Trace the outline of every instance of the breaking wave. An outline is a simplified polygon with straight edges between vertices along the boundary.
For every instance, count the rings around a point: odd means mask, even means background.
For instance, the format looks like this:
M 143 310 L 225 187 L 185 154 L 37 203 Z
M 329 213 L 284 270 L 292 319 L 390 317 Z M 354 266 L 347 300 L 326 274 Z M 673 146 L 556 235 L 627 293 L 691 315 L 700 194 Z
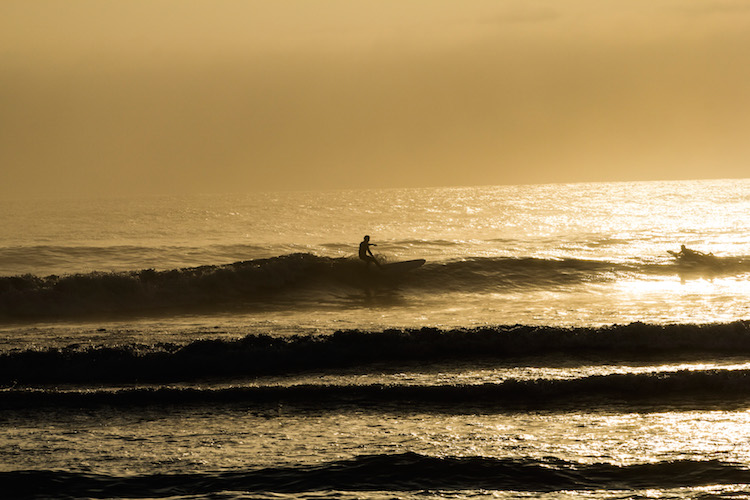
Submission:
M 360 491 L 499 490 L 534 492 L 609 490 L 669 489 L 713 485 L 744 484 L 750 482 L 750 471 L 741 465 L 714 460 L 683 460 L 624 465 L 601 463 L 586 464 L 555 459 L 468 457 L 433 457 L 410 452 L 395 454 L 366 455 L 338 461 L 318 464 L 249 469 L 241 471 L 117 476 L 93 473 L 39 470 L 0 473 L 5 492 L 15 492 L 17 498 L 72 497 L 102 498 L 137 497 L 163 498 L 179 495 L 208 495 L 232 492 L 300 493 L 305 492 Z
M 750 398 L 750 370 L 715 370 L 683 370 L 672 372 L 599 375 L 573 379 L 559 379 L 507 380 L 499 383 L 438 385 L 360 384 L 316 384 L 216 387 L 185 387 L 173 386 L 62 390 L 31 388 L 12 388 L 0 390 L 0 406 L 6 409 L 40 407 L 73 407 L 120 406 L 128 408 L 145 405 L 204 405 L 232 404 L 274 406 L 281 404 L 309 406 L 318 410 L 355 404 L 360 410 L 370 407 L 386 412 L 391 404 L 393 408 L 426 408 L 432 411 L 460 412 L 478 408 L 507 410 L 536 408 L 547 409 L 585 405 L 590 407 L 618 405 L 631 406 L 655 404 L 662 408 L 669 405 L 699 407 L 706 405 L 717 407 L 745 402 Z
M 100 315 L 156 314 L 166 311 L 241 307 L 247 309 L 278 301 L 289 305 L 301 302 L 320 303 L 329 298 L 379 287 L 400 287 L 416 294 L 431 294 L 436 291 L 480 293 L 538 288 L 551 289 L 584 283 L 610 281 L 629 273 L 664 274 L 709 272 L 705 270 L 683 269 L 677 264 L 647 264 L 639 265 L 575 259 L 504 258 L 478 258 L 432 263 L 405 274 L 381 273 L 368 269 L 358 259 L 322 257 L 306 253 L 296 253 L 276 257 L 237 262 L 224 265 L 210 265 L 161 271 L 150 269 L 122 272 L 95 272 L 83 274 L 39 276 L 27 275 L 0 277 L 0 320 L 11 320 Z M 741 273 L 750 271 L 750 265 L 742 259 L 724 262 L 711 272 Z
M 211 339 L 199 340 L 186 344 L 160 343 L 152 345 L 133 344 L 118 346 L 73 345 L 65 348 L 14 350 L 0 354 L 0 385 L 20 384 L 168 382 L 283 374 L 346 368 L 377 364 L 382 367 L 409 363 L 422 364 L 457 361 L 524 359 L 543 360 L 547 357 L 612 361 L 625 359 L 658 360 L 680 359 L 687 356 L 736 356 L 750 353 L 750 322 L 740 321 L 726 324 L 687 325 L 649 325 L 640 323 L 598 328 L 565 328 L 525 326 L 521 325 L 449 330 L 426 328 L 407 330 L 392 329 L 378 332 L 340 331 L 330 335 L 310 335 L 286 337 L 253 334 L 234 340 Z

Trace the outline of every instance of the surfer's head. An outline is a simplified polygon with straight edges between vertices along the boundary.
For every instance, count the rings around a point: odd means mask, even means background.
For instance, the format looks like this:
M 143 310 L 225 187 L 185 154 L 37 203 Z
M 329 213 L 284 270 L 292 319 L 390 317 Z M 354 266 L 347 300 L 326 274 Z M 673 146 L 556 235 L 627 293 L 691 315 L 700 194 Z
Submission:
M 369 235 L 365 235 L 364 237 L 364 241 L 369 241 L 370 237 Z

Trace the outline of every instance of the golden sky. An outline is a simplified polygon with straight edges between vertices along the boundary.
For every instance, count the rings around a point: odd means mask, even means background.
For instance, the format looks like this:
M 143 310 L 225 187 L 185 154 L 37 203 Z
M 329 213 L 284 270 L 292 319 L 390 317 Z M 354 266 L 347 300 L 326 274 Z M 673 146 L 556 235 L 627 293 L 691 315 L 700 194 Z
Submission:
M 3 0 L 0 4 L 0 192 L 3 196 L 128 194 L 385 187 L 747 177 L 750 163 L 750 2 L 743 0 L 218 0 Z

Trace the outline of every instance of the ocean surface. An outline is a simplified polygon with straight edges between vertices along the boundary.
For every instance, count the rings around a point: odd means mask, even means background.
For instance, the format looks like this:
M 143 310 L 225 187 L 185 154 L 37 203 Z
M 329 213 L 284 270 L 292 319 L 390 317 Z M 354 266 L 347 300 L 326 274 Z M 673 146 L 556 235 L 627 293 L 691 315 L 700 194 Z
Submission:
M 0 200 L 0 486 L 13 498 L 523 498 L 750 498 L 750 179 L 728 180 L 406 189 L 126 198 Z M 368 234 L 381 263 L 426 259 L 424 266 L 406 272 L 382 271 L 357 259 L 358 243 Z M 674 258 L 681 245 L 705 254 L 698 259 Z

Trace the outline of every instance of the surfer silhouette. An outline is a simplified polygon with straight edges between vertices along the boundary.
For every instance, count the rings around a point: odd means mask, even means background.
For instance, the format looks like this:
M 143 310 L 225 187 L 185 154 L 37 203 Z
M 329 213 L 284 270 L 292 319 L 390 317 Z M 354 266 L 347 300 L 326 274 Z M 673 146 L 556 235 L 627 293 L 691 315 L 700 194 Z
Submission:
M 676 255 L 679 255 L 683 257 L 702 257 L 713 256 L 713 253 L 706 253 L 694 250 L 687 248 L 683 243 L 679 252 L 676 252 Z
M 380 264 L 375 258 L 370 249 L 371 246 L 378 246 L 375 244 L 369 243 L 370 238 L 369 235 L 365 235 L 363 240 L 359 246 L 359 258 L 367 263 L 368 269 L 371 262 L 375 263 L 378 268 L 382 268 Z
M 696 251 L 689 249 L 683 244 L 681 247 L 679 252 L 676 253 L 681 256 L 688 257 L 696 255 Z
M 712 258 L 715 256 L 711 253 L 706 253 L 695 250 L 689 249 L 683 244 L 678 252 L 668 250 L 667 252 L 676 258 L 684 261 L 693 262 L 705 262 L 707 258 Z

